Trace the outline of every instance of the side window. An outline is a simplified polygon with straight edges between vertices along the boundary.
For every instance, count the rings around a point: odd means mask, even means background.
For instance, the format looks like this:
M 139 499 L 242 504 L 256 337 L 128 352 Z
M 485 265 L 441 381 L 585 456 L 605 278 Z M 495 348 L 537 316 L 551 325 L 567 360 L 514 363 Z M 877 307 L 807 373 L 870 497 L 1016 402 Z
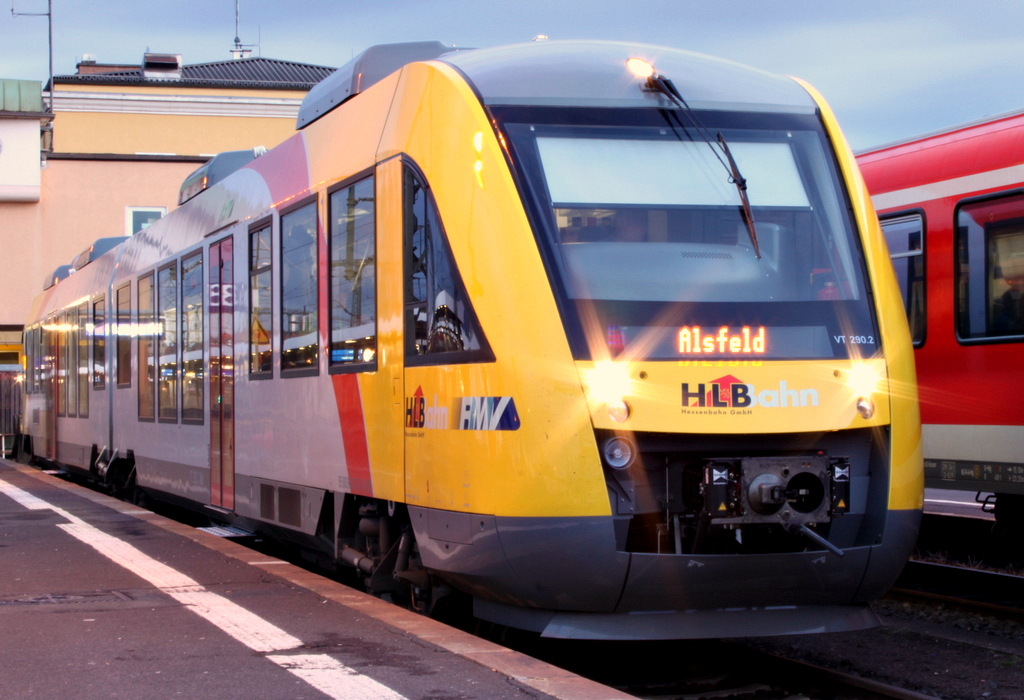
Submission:
M 66 390 L 66 409 L 68 417 L 75 417 L 77 413 L 77 393 L 78 343 L 79 331 L 77 313 L 77 308 L 66 311 L 64 317 L 65 353 L 62 357 L 63 369 L 66 369 L 64 383 Z
M 316 201 L 281 216 L 281 365 L 282 371 L 293 370 L 316 370 L 318 359 L 318 323 L 317 216 Z
M 84 418 L 89 416 L 89 329 L 91 325 L 89 321 L 89 304 L 83 304 L 78 307 L 77 314 L 77 367 L 76 376 L 78 400 L 78 416 Z
M 914 346 L 919 347 L 923 345 L 926 333 L 926 316 L 924 234 L 924 220 L 922 215 L 916 213 L 888 218 L 881 221 L 882 228 L 886 238 L 904 302 Z
M 182 412 L 182 421 L 186 423 L 201 424 L 204 418 L 204 374 L 203 347 L 204 337 L 203 258 L 201 251 L 183 259 L 181 265 L 182 291 L 181 301 L 182 317 L 182 335 L 181 340 L 182 362 L 181 400 Z
M 249 265 L 251 306 L 249 339 L 250 355 L 249 372 L 255 374 L 272 372 L 272 356 L 271 335 L 273 330 L 272 309 L 272 230 L 269 222 L 249 233 Z
M 106 350 L 105 346 L 106 334 L 104 297 L 100 297 L 92 303 L 92 352 L 93 356 L 92 371 L 92 388 L 101 389 L 106 386 Z
M 138 315 L 137 334 L 139 384 L 138 389 L 138 416 L 140 420 L 153 420 L 155 416 L 155 367 L 153 334 L 154 326 L 153 277 L 152 273 L 138 279 L 137 284 Z
M 56 374 L 57 388 L 56 394 L 57 402 L 57 416 L 63 416 L 67 415 L 67 367 L 68 333 L 66 320 L 62 314 L 54 318 L 57 328 L 55 332 L 56 340 Z
M 116 372 L 117 387 L 131 387 L 131 300 L 130 285 L 126 285 L 116 290 L 116 339 L 116 359 L 117 363 Z
M 159 359 L 157 389 L 158 399 L 158 417 L 163 422 L 177 422 L 178 374 L 178 305 L 177 262 L 159 270 L 157 274 L 157 322 L 154 329 L 157 335 L 156 342 L 156 351 Z
M 1024 195 L 1016 194 L 966 204 L 958 207 L 956 214 L 956 301 L 958 337 L 962 340 L 995 339 L 1024 340 Z
M 376 354 L 376 291 L 375 204 L 374 179 L 370 177 L 331 193 L 329 203 L 330 231 L 329 243 L 330 345 L 330 362 L 332 366 L 375 363 Z
M 36 328 L 26 328 L 24 332 L 24 349 L 23 347 L 25 373 L 24 390 L 26 394 L 35 394 L 36 368 L 35 364 L 36 360 L 35 343 Z
M 430 364 L 434 362 L 481 361 L 491 357 L 453 260 L 435 205 L 422 180 L 409 168 L 405 168 L 403 201 L 405 312 L 405 342 L 407 363 L 416 364 Z

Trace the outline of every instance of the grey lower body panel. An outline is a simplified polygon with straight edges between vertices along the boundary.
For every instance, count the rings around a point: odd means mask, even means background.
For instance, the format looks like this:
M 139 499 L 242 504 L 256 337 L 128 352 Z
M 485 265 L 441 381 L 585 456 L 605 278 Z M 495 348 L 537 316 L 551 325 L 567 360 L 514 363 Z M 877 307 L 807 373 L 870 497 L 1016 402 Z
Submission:
M 565 639 L 598 640 L 664 640 L 755 637 L 857 631 L 879 625 L 878 617 L 865 605 L 849 606 L 786 606 L 759 608 L 611 613 L 558 612 L 543 610 L 516 608 L 492 601 L 476 599 L 474 603 L 474 615 L 483 619 L 539 633 L 544 637 Z
M 656 639 L 788 634 L 861 629 L 876 624 L 864 603 L 885 593 L 898 575 L 915 542 L 921 515 L 920 511 L 889 511 L 883 537 L 879 543 L 845 548 L 842 557 L 822 549 L 790 553 L 690 555 L 634 553 L 617 550 L 611 518 L 509 518 L 457 513 L 410 507 L 423 565 L 475 596 L 475 609 L 482 618 L 559 637 Z

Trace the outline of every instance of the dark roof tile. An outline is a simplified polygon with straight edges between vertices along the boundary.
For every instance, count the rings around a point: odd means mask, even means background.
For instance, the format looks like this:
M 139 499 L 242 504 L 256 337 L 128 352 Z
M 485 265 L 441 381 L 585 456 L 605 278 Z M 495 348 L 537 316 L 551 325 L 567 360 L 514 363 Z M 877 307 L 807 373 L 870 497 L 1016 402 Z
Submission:
M 271 89 L 308 89 L 332 73 L 336 68 L 258 57 L 182 66 L 180 77 L 166 78 L 144 77 L 141 66 L 132 70 L 103 73 L 82 74 L 54 76 L 54 84 L 85 83 L 112 85 L 165 85 L 169 83 L 188 86 L 247 87 Z

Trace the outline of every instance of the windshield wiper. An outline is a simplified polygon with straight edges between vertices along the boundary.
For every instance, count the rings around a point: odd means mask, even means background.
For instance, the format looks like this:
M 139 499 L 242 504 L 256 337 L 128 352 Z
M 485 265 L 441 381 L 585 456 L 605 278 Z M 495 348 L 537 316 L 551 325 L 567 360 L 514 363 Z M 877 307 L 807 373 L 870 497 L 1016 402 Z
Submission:
M 692 124 L 726 170 L 729 176 L 729 182 L 735 185 L 741 202 L 740 213 L 749 233 L 756 257 L 761 258 L 754 219 L 747 194 L 746 179 L 742 177 L 728 145 L 721 131 L 717 135 L 717 141 L 729 164 L 724 161 L 712 143 L 709 133 L 674 85 L 671 80 L 654 72 L 647 78 L 646 89 L 662 94 L 686 114 Z M 686 128 L 678 116 L 673 114 L 674 118 L 685 132 Z M 671 114 L 669 110 L 662 111 Z
M 757 258 L 761 259 L 754 220 L 747 193 L 746 179 L 742 177 L 726 141 L 720 131 L 717 135 L 720 145 L 729 162 L 730 176 L 730 181 L 735 184 L 741 201 L 741 214 L 749 233 Z

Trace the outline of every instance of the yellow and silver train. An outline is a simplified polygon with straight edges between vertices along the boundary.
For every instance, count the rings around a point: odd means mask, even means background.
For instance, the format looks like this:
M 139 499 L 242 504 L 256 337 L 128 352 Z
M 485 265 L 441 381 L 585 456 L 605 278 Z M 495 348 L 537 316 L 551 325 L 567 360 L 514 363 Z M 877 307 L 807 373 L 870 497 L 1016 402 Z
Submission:
M 357 569 L 369 589 L 429 607 L 450 589 L 470 595 L 477 617 L 555 637 L 665 639 L 850 630 L 875 624 L 866 603 L 891 586 L 914 543 L 923 503 L 916 386 L 906 320 L 882 235 L 852 156 L 826 103 L 801 82 L 684 51 L 623 43 L 545 42 L 469 51 L 425 42 L 372 47 L 312 90 L 302 105 L 296 135 L 268 152 L 224 153 L 185 181 L 179 209 L 109 250 L 80 255 L 74 273 L 44 290 L 26 326 L 27 388 L 21 454 L 127 491 L 186 504 L 249 530 L 272 534 Z

